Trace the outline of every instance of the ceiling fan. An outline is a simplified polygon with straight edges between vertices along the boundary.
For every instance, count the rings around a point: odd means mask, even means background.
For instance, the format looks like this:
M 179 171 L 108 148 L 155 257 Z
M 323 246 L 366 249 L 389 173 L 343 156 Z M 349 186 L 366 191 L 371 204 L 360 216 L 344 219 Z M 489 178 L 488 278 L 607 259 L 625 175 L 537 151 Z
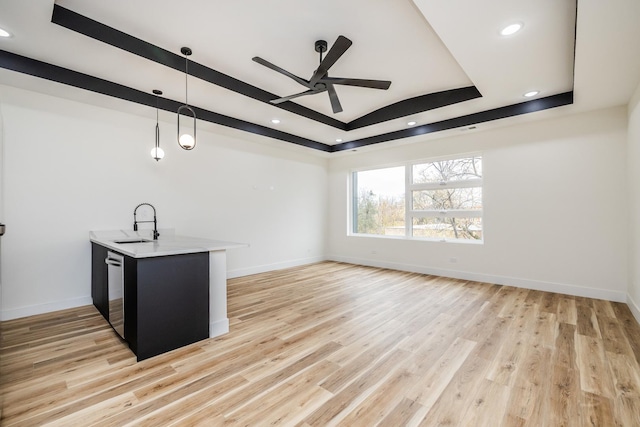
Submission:
M 294 80 L 308 89 L 306 91 L 273 100 L 269 101 L 274 104 L 278 104 L 302 96 L 328 92 L 333 112 L 338 113 L 343 110 L 337 95 L 334 85 L 345 85 L 386 90 L 392 85 L 390 81 L 329 77 L 328 72 L 329 68 L 341 57 L 352 44 L 352 41 L 345 37 L 341 34 L 323 59 L 323 53 L 327 51 L 327 42 L 323 40 L 319 40 L 315 42 L 315 51 L 320 53 L 320 64 L 308 81 L 291 73 L 259 57 L 251 58 L 256 62 L 282 74 Z

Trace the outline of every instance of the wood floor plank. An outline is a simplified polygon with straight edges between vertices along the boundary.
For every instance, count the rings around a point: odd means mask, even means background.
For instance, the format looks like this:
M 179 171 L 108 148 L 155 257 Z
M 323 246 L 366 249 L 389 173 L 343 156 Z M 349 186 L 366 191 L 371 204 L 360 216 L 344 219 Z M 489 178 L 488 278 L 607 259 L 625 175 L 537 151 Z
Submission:
M 508 318 L 513 318 L 513 322 L 508 333 L 491 365 L 487 374 L 487 379 L 508 386 L 512 386 L 515 381 L 519 367 L 526 354 L 527 349 L 527 345 L 532 338 L 536 320 L 536 314 L 533 307 L 520 306 L 517 310 L 512 311 Z
M 599 319 L 607 317 L 610 318 L 615 318 L 616 316 L 612 306 L 610 302 L 605 300 L 595 299 L 590 302 L 592 302 L 592 306 L 596 315 Z
M 559 323 L 566 323 L 574 325 L 578 324 L 577 323 L 577 310 L 576 305 L 574 299 L 567 298 L 561 295 L 558 299 L 558 304 L 556 313 L 557 317 Z
M 0 426 L 56 425 L 73 426 L 243 426 L 281 425 L 306 427 L 325 426 L 492 426 L 515 427 L 640 426 L 640 327 L 625 304 L 511 287 L 333 262 L 324 262 L 228 280 L 229 333 L 215 339 L 208 339 L 138 363 L 129 349 L 92 305 L 0 323 Z
M 558 323 L 558 333 L 555 344 L 554 360 L 554 364 L 562 366 L 568 369 L 578 371 L 578 368 L 576 363 L 577 359 L 575 347 L 576 328 L 574 325 L 565 323 Z
M 46 423 L 49 426 L 59 426 L 64 427 L 69 426 L 92 425 L 96 425 L 106 420 L 110 415 L 118 413 L 129 407 L 133 406 L 136 402 L 135 396 L 131 393 L 123 393 L 95 404 L 90 407 L 86 407 L 81 410 L 77 410 L 69 414 L 62 418 L 52 421 L 47 420 Z M 31 420 L 24 425 L 41 425 L 39 424 L 30 424 Z
M 372 315 L 373 321 L 365 319 L 360 323 L 366 326 L 358 332 L 357 328 L 349 330 L 347 334 L 337 338 L 335 341 L 343 345 L 343 348 L 335 352 L 330 358 L 341 366 L 345 366 L 357 358 L 363 353 L 367 351 L 378 342 L 392 336 L 395 343 L 395 339 L 405 340 L 406 336 L 402 324 L 395 320 L 387 320 L 386 312 L 380 317 Z
M 616 426 L 640 426 L 640 403 L 637 398 L 621 397 L 614 401 L 614 411 Z
M 598 319 L 602 334 L 604 347 L 606 351 L 618 354 L 624 354 L 633 357 L 633 349 L 629 343 L 622 327 L 616 318 L 604 317 Z
M 164 367 L 158 371 L 141 376 L 131 381 L 124 382 L 114 387 L 98 391 L 97 389 L 93 394 L 60 393 L 55 399 L 48 399 L 45 406 L 40 402 L 36 405 L 26 408 L 19 406 L 15 414 L 11 413 L 7 410 L 7 415 L 12 418 L 20 421 L 20 425 L 39 425 L 63 419 L 74 419 L 74 414 L 100 405 L 104 402 L 114 399 L 114 402 L 120 402 L 117 398 L 126 394 L 127 398 L 123 402 L 128 403 L 121 407 L 121 412 L 129 406 L 128 402 L 138 401 L 130 390 L 135 388 L 149 381 L 153 381 L 157 378 L 168 374 L 172 370 L 168 367 Z M 48 409 L 44 411 L 36 411 L 35 409 L 43 406 Z
M 221 399 L 247 386 L 248 382 L 238 374 L 219 381 L 211 376 L 199 383 L 197 388 L 183 388 L 161 396 L 154 400 L 141 403 L 109 418 L 104 425 L 108 427 L 118 427 L 126 425 L 138 426 L 142 422 L 154 422 L 156 415 L 171 424 L 175 422 L 179 425 L 196 425 L 201 422 L 208 422 L 217 417 L 222 418 L 215 405 Z M 214 410 L 213 414 L 208 413 L 210 409 Z
M 591 305 L 577 305 L 577 322 L 578 334 L 590 337 L 597 338 L 602 338 L 601 332 L 599 326 L 596 314 Z
M 334 394 L 339 392 L 345 387 L 366 372 L 373 365 L 380 360 L 387 354 L 396 347 L 399 342 L 403 339 L 403 335 L 390 335 L 381 341 L 373 344 L 368 350 L 362 353 L 356 358 L 349 363 L 341 367 L 320 384 L 325 389 Z
M 225 422 L 231 425 L 254 425 L 267 424 L 274 425 L 293 424 L 301 421 L 308 415 L 329 399 L 333 395 L 317 385 L 338 368 L 336 364 L 325 360 L 315 364 L 295 378 L 277 386 L 268 392 L 266 396 L 253 404 L 252 410 L 241 409 L 225 415 Z M 300 385 L 304 385 L 302 391 Z
M 552 370 L 551 362 L 552 356 L 552 350 L 532 340 L 529 350 L 518 373 L 515 387 L 519 387 L 526 392 L 524 394 L 528 399 L 525 405 L 521 400 L 518 407 L 519 411 L 518 417 L 526 420 L 525 425 L 532 426 L 543 426 L 547 424 L 552 425 L 549 421 L 550 399 L 551 389 L 552 383 L 549 379 L 549 374 Z M 511 393 L 511 397 L 515 393 Z
M 576 427 L 581 427 L 580 412 L 580 397 L 581 393 L 577 371 L 560 364 L 553 365 L 553 370 L 549 392 L 549 405 L 547 418 L 549 426 Z
M 480 342 L 490 334 L 497 323 L 506 319 L 498 317 L 501 307 L 498 305 L 488 300 L 486 300 L 477 312 L 472 314 L 469 320 L 465 323 L 462 337 L 473 341 Z
M 501 310 L 499 314 L 500 317 L 509 318 L 514 318 L 525 308 L 534 305 L 527 303 L 527 295 L 532 291 L 522 288 L 517 288 L 503 287 L 498 294 L 501 295 L 500 304 Z
M 536 314 L 535 327 L 533 333 L 535 336 L 534 340 L 541 345 L 550 348 L 555 347 L 558 325 L 555 312 L 545 311 L 544 312 L 540 306 L 535 306 L 534 310 Z
M 428 409 L 432 407 L 476 346 L 476 342 L 458 338 L 447 349 L 441 357 L 433 362 L 430 367 L 413 385 L 413 386 L 405 391 L 405 396 L 419 403 L 424 407 Z M 419 375 L 420 371 L 416 373 Z
M 489 335 L 485 338 L 479 341 L 477 349 L 475 350 L 475 354 L 479 357 L 491 361 L 495 359 L 505 339 L 508 335 L 509 331 L 512 327 L 513 319 L 511 319 L 496 317 L 491 327 L 486 330 Z
M 416 416 L 416 413 L 420 412 L 424 412 L 424 408 L 419 404 L 412 400 L 403 397 L 402 401 L 397 404 L 392 410 L 388 412 L 384 419 L 380 421 L 379 426 L 403 426 L 408 425 L 409 421 Z
M 402 350 L 397 349 L 389 353 L 377 363 L 371 367 L 367 373 L 362 375 L 338 393 L 333 395 L 323 406 L 319 408 L 303 420 L 311 426 L 323 426 L 333 421 L 346 415 L 346 411 L 350 406 L 354 406 L 362 401 L 366 395 L 367 391 L 390 375 L 397 367 L 407 360 L 410 354 Z
M 614 312 L 619 323 L 622 327 L 635 356 L 637 363 L 640 364 L 640 328 L 638 328 L 638 323 L 631 312 L 629 308 L 626 304 L 618 303 L 611 303 Z
M 509 388 L 505 386 L 486 379 L 485 378 L 477 391 L 472 404 L 467 410 L 460 425 L 479 427 L 492 427 L 499 425 L 500 421 L 504 416 L 509 395 Z
M 562 295 L 550 292 L 543 292 L 542 299 L 540 303 L 540 307 L 541 311 L 548 313 L 554 313 L 557 315 L 560 299 Z
M 578 334 L 576 337 L 576 345 L 577 363 L 580 375 L 580 385 L 582 391 L 608 398 L 613 398 L 615 394 L 613 390 L 613 381 L 609 372 L 606 356 L 603 343 L 601 339 L 589 337 Z
M 449 426 L 459 425 L 467 408 L 472 405 L 474 397 L 478 389 L 483 382 L 489 367 L 489 361 L 481 357 L 468 357 L 460 368 L 440 395 L 420 424 L 422 426 Z M 476 354 L 476 350 L 474 349 L 472 356 Z
M 613 406 L 611 399 L 598 395 L 587 392 L 583 392 L 581 395 L 580 406 L 581 426 L 597 427 L 606 426 L 614 426 L 616 425 Z
M 404 370 L 399 370 L 376 386 L 372 392 L 344 418 L 337 424 L 338 426 L 349 427 L 359 424 L 364 425 L 375 425 L 383 419 L 402 399 L 405 388 L 411 385 L 414 379 L 408 371 Z
M 640 398 L 640 371 L 635 360 L 623 354 L 607 353 L 608 364 L 613 378 L 615 393 L 616 397 Z

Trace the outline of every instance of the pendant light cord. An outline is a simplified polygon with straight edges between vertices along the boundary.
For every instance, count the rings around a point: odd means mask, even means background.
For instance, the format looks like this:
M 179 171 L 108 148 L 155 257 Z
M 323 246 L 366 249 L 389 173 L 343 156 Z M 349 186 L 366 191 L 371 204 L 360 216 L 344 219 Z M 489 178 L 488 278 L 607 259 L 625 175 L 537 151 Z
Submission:
M 188 105 L 188 57 L 189 56 L 185 55 L 185 105 Z

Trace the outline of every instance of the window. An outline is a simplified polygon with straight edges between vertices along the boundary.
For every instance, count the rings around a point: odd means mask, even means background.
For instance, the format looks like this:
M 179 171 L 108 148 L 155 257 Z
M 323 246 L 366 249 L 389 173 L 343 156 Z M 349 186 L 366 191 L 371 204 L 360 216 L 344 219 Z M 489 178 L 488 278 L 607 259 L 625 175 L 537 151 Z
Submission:
M 405 167 L 395 167 L 353 173 L 354 187 L 354 204 L 353 221 L 354 225 L 353 232 L 359 234 L 388 235 L 405 235 Z
M 352 234 L 360 234 L 425 239 L 483 241 L 482 216 L 482 159 L 479 155 L 461 158 L 414 163 L 396 167 L 354 172 L 352 176 Z

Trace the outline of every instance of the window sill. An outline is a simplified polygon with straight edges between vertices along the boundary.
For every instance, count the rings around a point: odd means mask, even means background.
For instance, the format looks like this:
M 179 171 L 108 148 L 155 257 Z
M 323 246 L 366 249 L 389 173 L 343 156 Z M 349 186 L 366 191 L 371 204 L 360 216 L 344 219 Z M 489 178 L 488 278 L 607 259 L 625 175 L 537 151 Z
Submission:
M 396 236 L 379 235 L 369 234 L 363 234 L 351 233 L 346 235 L 347 237 L 368 238 L 380 239 L 389 240 L 396 240 L 413 241 L 433 243 L 450 243 L 459 244 L 480 245 L 484 245 L 484 240 L 458 239 L 447 239 L 425 238 L 416 237 Z

